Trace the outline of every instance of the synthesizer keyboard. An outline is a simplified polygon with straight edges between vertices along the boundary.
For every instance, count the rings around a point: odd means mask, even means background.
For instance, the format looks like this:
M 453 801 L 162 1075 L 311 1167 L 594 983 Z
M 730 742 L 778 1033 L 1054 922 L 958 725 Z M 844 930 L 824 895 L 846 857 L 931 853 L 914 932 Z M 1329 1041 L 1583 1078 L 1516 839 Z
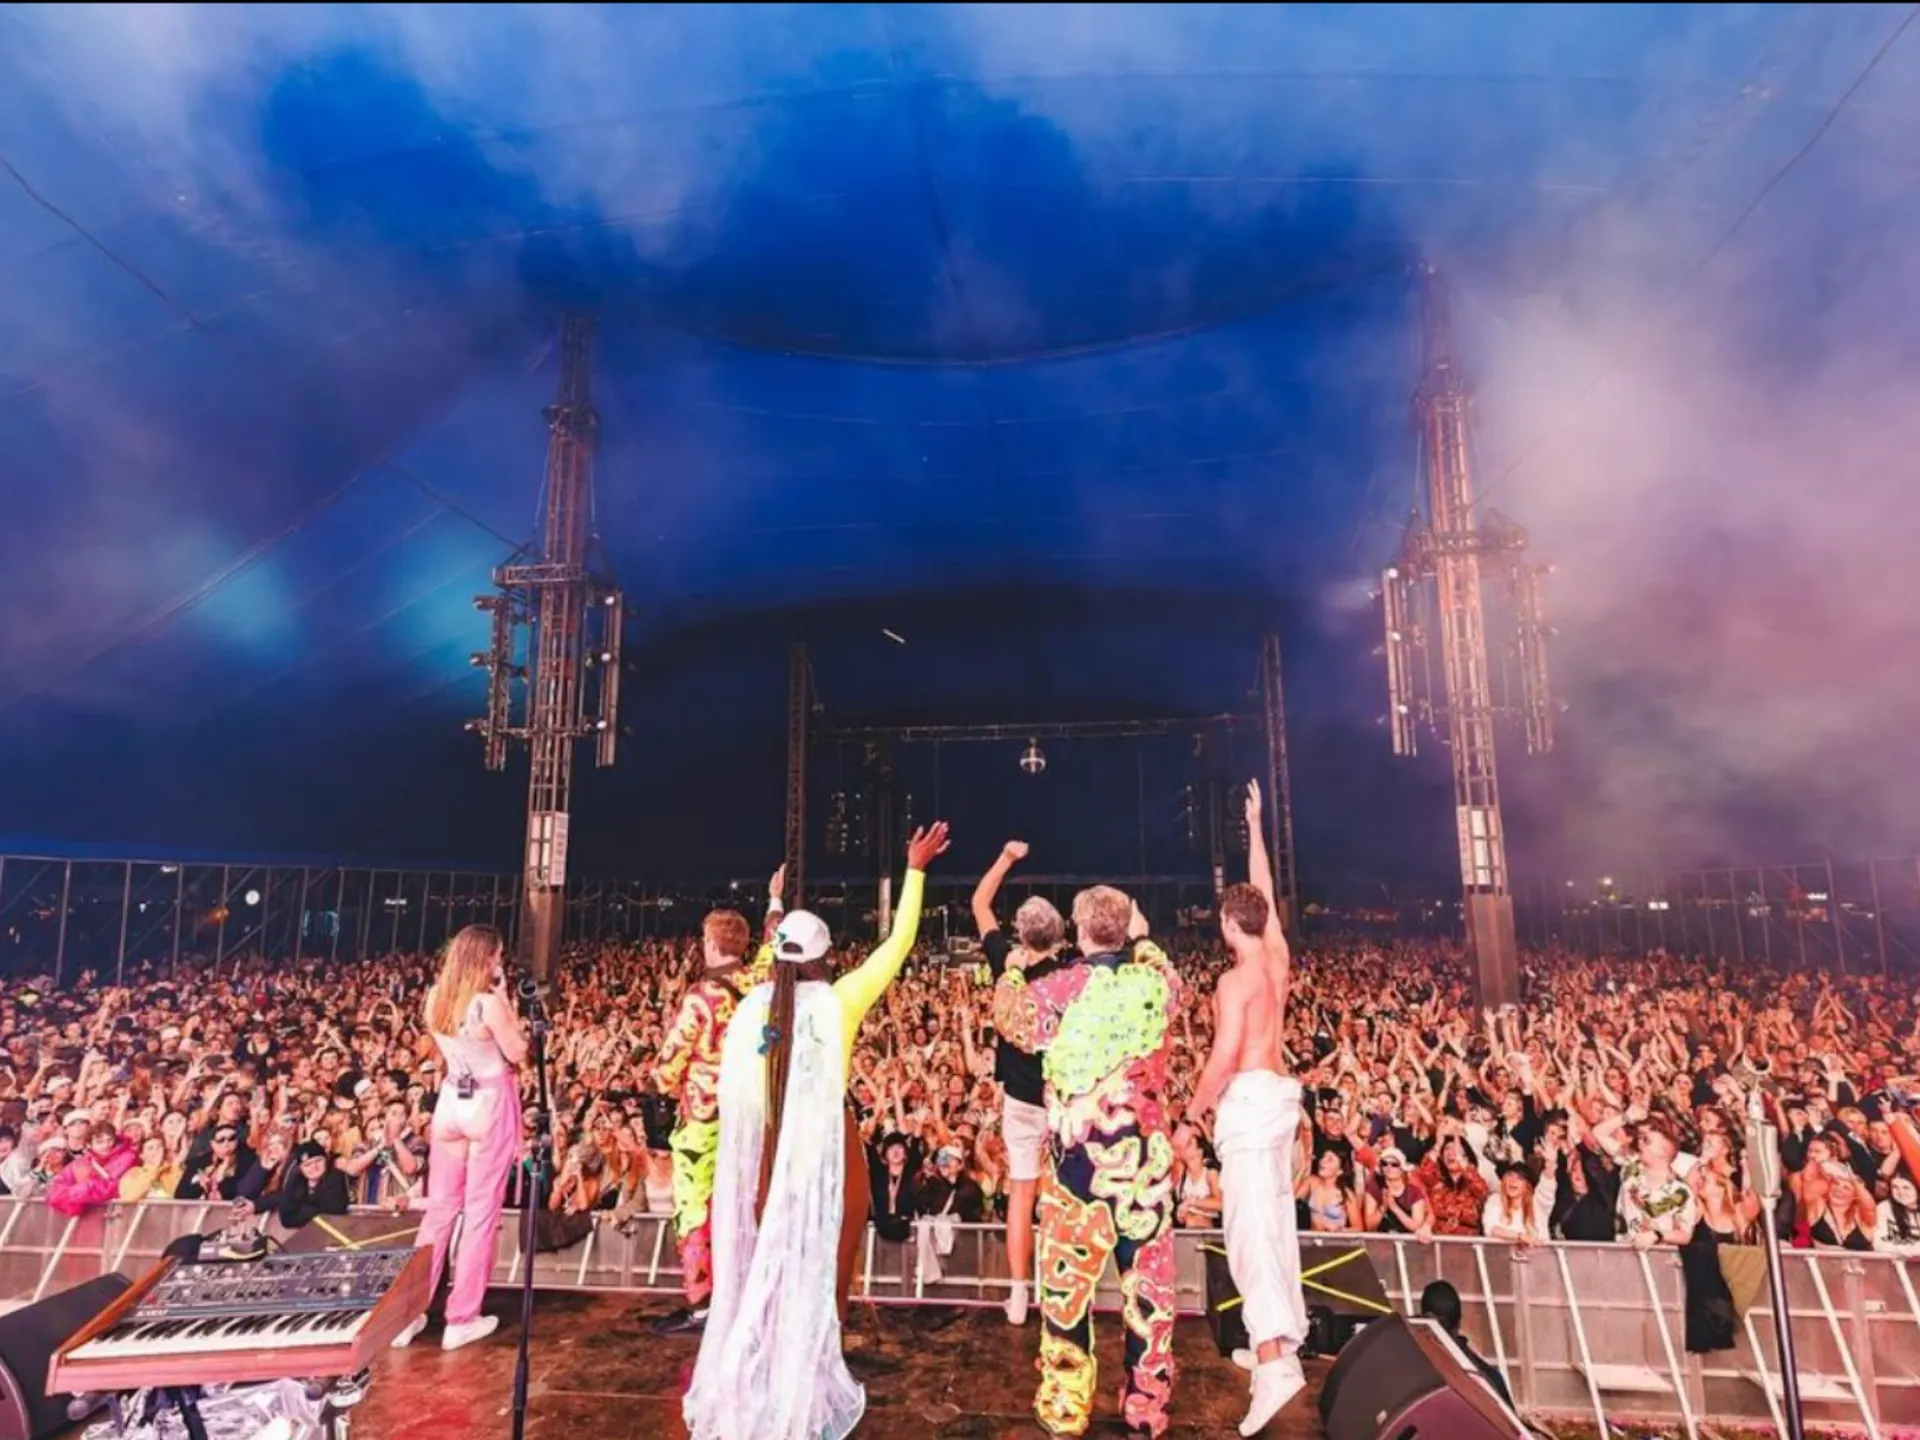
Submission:
M 327 1251 L 238 1262 L 164 1262 L 64 1345 L 52 1360 L 49 1391 L 66 1393 L 347 1375 L 366 1367 L 391 1338 L 426 1309 L 431 1262 L 428 1252 L 411 1249 Z

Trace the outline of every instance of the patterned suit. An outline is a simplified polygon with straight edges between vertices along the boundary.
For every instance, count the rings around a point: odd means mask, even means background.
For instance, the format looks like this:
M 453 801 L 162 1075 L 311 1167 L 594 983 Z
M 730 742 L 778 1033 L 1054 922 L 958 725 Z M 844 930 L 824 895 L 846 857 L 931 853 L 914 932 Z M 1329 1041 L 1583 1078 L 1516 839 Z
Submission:
M 714 1183 L 718 1141 L 718 1079 L 723 1040 L 740 998 L 764 979 L 771 952 L 764 948 L 751 966 L 745 964 L 702 978 L 685 994 L 657 1059 L 658 1086 L 678 1100 L 678 1121 L 670 1139 L 675 1226 L 688 1306 L 702 1307 L 712 1290 L 709 1209 Z
M 1043 1184 L 1039 1244 L 1042 1330 L 1035 1415 L 1052 1434 L 1083 1435 L 1090 1422 L 1098 1375 L 1091 1335 L 1095 1289 L 1111 1254 L 1120 1272 L 1127 1375 L 1120 1402 L 1126 1425 L 1157 1437 L 1166 1431 L 1175 1369 L 1171 1346 L 1175 1309 L 1173 1226 L 1176 1203 L 1169 1115 L 1165 1107 L 1172 1018 L 1180 993 L 1180 980 L 1159 948 L 1142 941 L 1130 955 L 1091 956 L 1032 981 L 1010 970 L 995 988 L 994 1017 L 999 1034 L 1021 1048 L 1042 1053 L 1055 1164 Z

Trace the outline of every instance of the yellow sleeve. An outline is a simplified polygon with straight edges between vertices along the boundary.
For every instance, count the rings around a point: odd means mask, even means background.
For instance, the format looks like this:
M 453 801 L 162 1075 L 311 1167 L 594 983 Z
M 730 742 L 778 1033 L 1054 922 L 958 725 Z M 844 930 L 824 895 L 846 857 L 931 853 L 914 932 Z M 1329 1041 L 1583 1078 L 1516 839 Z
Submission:
M 752 987 L 771 980 L 774 960 L 774 948 L 770 940 L 758 948 L 748 967 L 748 974 Z
M 862 1022 L 899 973 L 916 940 L 921 915 L 925 874 L 921 871 L 908 870 L 890 934 L 858 968 L 836 981 L 833 988 L 842 1008 L 844 1037 L 850 1058 Z

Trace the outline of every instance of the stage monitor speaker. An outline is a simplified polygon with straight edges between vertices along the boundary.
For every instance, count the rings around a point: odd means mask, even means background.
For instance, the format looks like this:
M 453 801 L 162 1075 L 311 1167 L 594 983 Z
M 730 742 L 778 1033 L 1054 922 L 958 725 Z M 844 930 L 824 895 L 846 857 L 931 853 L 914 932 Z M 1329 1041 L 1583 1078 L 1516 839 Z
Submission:
M 0 1317 L 0 1440 L 41 1440 L 69 1429 L 68 1395 L 49 1397 L 45 1388 L 52 1358 L 57 1349 L 131 1287 L 129 1279 L 111 1272 Z
M 1367 1323 L 1343 1350 L 1320 1393 L 1319 1405 L 1327 1440 L 1526 1440 L 1528 1430 L 1459 1347 L 1433 1321 L 1392 1318 Z

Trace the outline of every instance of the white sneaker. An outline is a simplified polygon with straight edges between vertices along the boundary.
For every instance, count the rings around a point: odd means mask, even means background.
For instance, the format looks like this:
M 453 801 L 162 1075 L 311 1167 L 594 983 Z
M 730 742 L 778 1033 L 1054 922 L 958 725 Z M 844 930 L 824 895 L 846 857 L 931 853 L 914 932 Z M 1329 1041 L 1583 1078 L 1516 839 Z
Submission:
M 1014 1326 L 1022 1326 L 1028 1317 L 1029 1304 L 1028 1288 L 1025 1282 L 1014 1282 L 1008 1299 L 1004 1307 L 1008 1323 Z
M 443 1333 L 442 1348 L 446 1351 L 453 1351 L 480 1340 L 493 1333 L 499 1325 L 498 1316 L 481 1316 L 472 1321 L 459 1324 L 449 1324 Z
M 1279 1360 L 1259 1364 L 1254 1371 L 1249 1413 L 1238 1428 L 1242 1437 L 1250 1437 L 1260 1432 L 1305 1388 L 1305 1378 L 1298 1356 L 1288 1356 Z
M 409 1347 L 427 1327 L 428 1317 L 423 1314 L 397 1334 L 390 1343 L 392 1349 L 404 1349 Z

